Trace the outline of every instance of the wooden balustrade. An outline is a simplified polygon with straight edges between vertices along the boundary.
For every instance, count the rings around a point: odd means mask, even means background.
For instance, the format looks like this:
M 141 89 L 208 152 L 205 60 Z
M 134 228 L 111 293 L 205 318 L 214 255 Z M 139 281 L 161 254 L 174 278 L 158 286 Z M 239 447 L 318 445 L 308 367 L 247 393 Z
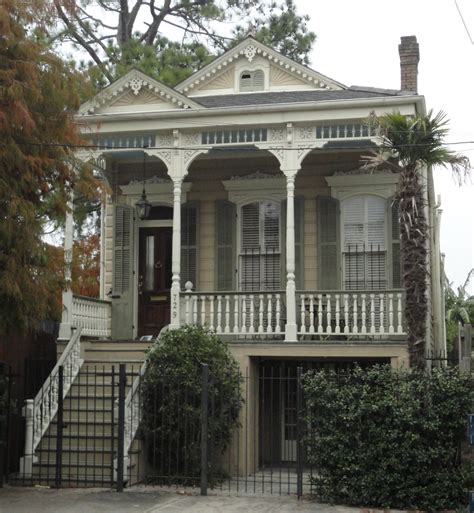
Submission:
M 191 324 L 204 326 L 218 334 L 227 335 L 282 335 L 284 331 L 281 326 L 282 310 L 283 304 L 282 300 L 284 293 L 279 291 L 253 292 L 192 292 L 192 284 L 187 284 L 186 291 L 183 295 L 184 303 L 184 324 Z
M 390 290 L 372 291 L 327 291 L 305 292 L 298 293 L 299 297 L 299 317 L 298 334 L 303 335 L 336 335 L 340 334 L 352 336 L 395 335 L 407 335 L 403 324 L 404 298 L 404 290 Z
M 100 337 L 107 338 L 111 336 L 111 305 L 110 301 L 96 299 L 78 295 L 73 296 L 72 311 L 72 325 L 82 329 L 83 336 Z

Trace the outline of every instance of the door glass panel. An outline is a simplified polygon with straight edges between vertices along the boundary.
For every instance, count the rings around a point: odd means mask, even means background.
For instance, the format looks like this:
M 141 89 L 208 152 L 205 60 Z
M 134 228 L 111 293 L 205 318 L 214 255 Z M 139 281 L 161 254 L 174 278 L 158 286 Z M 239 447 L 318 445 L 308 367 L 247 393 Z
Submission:
M 144 278 L 145 290 L 149 291 L 154 289 L 154 269 L 155 241 L 155 237 L 152 235 L 146 237 L 145 258 L 145 280 Z

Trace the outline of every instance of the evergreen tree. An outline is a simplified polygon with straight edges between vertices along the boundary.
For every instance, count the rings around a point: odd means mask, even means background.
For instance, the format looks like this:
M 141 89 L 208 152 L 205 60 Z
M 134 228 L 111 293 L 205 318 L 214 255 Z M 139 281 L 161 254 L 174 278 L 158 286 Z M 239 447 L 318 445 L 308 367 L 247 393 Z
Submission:
M 45 229 L 62 222 L 73 190 L 88 197 L 98 195 L 98 183 L 89 167 L 78 164 L 73 157 L 72 146 L 82 143 L 76 131 L 72 116 L 80 104 L 78 89 L 81 77 L 42 44 L 44 37 L 44 23 L 50 15 L 45 4 L 39 1 L 23 2 L 16 0 L 3 0 L 0 5 L 0 332 L 7 332 L 12 329 L 32 328 L 45 318 L 54 316 L 54 298 L 61 283 L 61 273 L 52 272 L 51 260 L 52 254 L 44 239 Z

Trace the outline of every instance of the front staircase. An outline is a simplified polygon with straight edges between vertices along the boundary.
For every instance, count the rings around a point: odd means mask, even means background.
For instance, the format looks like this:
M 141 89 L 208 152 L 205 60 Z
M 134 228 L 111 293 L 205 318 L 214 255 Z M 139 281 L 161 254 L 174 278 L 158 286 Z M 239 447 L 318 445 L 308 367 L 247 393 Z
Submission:
M 62 454 L 62 465 L 59 484 L 57 480 L 58 413 L 56 413 L 36 448 L 33 462 L 31 481 L 35 484 L 71 486 L 112 486 L 115 480 L 118 431 L 118 422 L 119 364 L 126 364 L 127 383 L 126 390 L 127 394 L 144 361 L 150 342 L 131 341 L 83 340 L 81 342 L 81 354 L 83 362 L 64 399 L 63 407 Z M 133 450 L 137 451 L 141 448 L 135 443 Z

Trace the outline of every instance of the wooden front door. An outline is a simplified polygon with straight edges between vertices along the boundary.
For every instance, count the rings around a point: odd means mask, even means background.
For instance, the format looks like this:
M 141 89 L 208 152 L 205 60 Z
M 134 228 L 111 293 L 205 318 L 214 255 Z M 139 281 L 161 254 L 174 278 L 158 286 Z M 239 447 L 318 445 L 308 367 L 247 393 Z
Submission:
M 158 335 L 161 329 L 170 323 L 170 300 L 172 253 L 172 227 L 160 227 L 158 228 L 141 228 L 139 234 L 139 282 L 138 336 L 149 335 Z

